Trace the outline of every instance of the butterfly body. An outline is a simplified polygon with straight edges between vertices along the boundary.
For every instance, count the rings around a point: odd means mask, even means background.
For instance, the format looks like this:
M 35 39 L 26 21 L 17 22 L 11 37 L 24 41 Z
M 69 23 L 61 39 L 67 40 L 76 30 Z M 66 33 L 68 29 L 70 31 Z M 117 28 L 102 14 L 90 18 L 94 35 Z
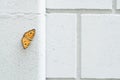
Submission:
M 34 29 L 30 30 L 24 33 L 24 34 L 21 41 L 24 49 L 28 48 L 28 46 L 29 46 L 31 42 L 34 37 L 35 33 L 35 31 L 37 30 Z

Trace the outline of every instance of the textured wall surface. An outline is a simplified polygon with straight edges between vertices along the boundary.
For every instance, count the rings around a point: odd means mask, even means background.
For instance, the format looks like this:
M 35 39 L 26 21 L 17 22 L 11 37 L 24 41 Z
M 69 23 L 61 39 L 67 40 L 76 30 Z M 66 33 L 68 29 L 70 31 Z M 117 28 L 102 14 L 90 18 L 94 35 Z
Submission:
M 0 19 L 0 26 L 1 24 L 0 33 L 1 38 L 0 45 L 1 45 L 0 52 L 1 56 L 0 57 L 0 64 L 1 62 L 0 69 L 0 79 L 3 80 L 9 80 L 7 79 L 14 80 L 30 80 L 28 79 L 34 80 L 38 80 L 39 66 L 39 44 L 36 43 L 39 41 L 38 32 L 36 35 L 33 41 L 28 49 L 24 50 L 21 44 L 21 39 L 23 35 L 23 33 L 30 29 L 34 28 L 36 29 L 38 28 L 33 26 L 38 26 L 39 23 L 37 22 L 40 21 L 36 18 L 39 16 L 33 17 L 32 15 L 30 19 L 29 17 L 31 16 L 25 17 L 21 17 L 5 16 L 1 16 Z M 34 76 L 31 76 L 32 75 Z
M 47 0 L 47 66 L 47 78 L 51 80 L 57 80 L 62 79 L 60 80 L 71 79 L 80 79 L 80 78 L 84 80 L 94 80 L 98 79 L 103 80 L 109 79 L 108 80 L 120 79 L 120 68 L 119 70 L 120 64 L 120 58 L 119 60 L 120 52 L 120 37 L 119 39 L 120 33 L 120 27 L 119 29 L 120 23 L 119 17 L 120 10 L 119 12 L 120 6 L 120 0 Z M 61 63 L 65 61 L 65 64 Z M 64 41 L 68 41 L 66 42 L 63 44 Z M 72 45 L 74 43 L 77 45 Z M 74 71 L 76 73 L 73 73 L 73 69 Z M 62 46 L 63 48 L 59 47 Z M 72 19 L 73 21 L 70 20 Z
M 0 43 L 1 47 L 0 48 L 0 80 L 44 80 L 45 78 L 45 60 L 44 41 L 45 41 L 43 36 L 44 36 L 44 30 L 43 27 L 40 26 L 44 24 L 45 23 L 41 23 L 44 21 L 40 20 L 43 18 L 43 15 L 40 15 L 40 11 L 43 10 L 38 8 L 40 7 L 37 7 L 41 4 L 37 2 L 41 0 L 0 0 L 0 38 Z M 32 28 L 36 29 L 36 34 L 31 44 L 27 49 L 23 49 L 21 42 L 21 38 L 22 38 L 24 33 L 29 30 L 34 29 Z M 39 35 L 42 34 L 43 34 L 43 35 Z
M 29 12 L 33 13 L 37 13 L 40 12 L 39 6 L 40 2 L 40 0 L 1 0 L 0 3 L 1 4 L 0 7 L 0 12 L 3 13 L 31 13 Z

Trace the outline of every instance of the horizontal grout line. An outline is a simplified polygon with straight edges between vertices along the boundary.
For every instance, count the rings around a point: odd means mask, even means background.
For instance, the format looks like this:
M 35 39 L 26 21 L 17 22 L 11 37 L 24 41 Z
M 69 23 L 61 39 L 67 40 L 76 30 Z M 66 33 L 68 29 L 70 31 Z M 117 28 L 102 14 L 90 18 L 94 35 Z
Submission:
M 120 79 L 114 78 L 80 78 L 80 80 L 120 80 Z M 77 80 L 74 78 L 48 78 L 45 80 Z
M 120 9 L 118 9 L 117 11 L 116 9 L 116 14 L 120 14 Z
M 46 13 L 74 13 L 87 14 L 112 14 L 112 10 L 108 9 L 48 9 L 47 8 Z
M 46 80 L 75 80 L 75 78 L 46 78 Z
M 120 80 L 119 78 L 82 78 L 79 80 Z

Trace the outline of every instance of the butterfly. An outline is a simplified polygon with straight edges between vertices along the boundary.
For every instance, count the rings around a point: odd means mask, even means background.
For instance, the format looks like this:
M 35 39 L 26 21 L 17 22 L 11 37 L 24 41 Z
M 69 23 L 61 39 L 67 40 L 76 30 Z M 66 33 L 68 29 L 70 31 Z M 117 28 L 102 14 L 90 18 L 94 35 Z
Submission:
M 36 30 L 35 29 L 31 29 L 33 30 L 30 30 L 24 33 L 24 34 L 21 41 L 22 43 L 22 45 L 24 49 L 28 48 L 28 47 L 30 44 L 35 35 Z

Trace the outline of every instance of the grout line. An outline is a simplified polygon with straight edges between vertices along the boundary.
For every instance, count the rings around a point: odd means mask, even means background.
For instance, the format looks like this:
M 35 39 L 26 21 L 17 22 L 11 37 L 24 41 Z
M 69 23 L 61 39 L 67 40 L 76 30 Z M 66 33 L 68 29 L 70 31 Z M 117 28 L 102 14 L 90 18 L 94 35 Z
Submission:
M 81 78 L 81 80 L 120 80 L 120 79 L 110 78 Z M 46 80 L 75 80 L 77 79 L 71 78 L 46 78 Z
M 81 80 L 120 80 L 119 78 L 115 79 L 117 78 L 81 78 Z
M 117 11 L 116 9 L 116 14 L 120 14 L 120 9 L 118 9 Z
M 71 78 L 65 77 L 67 78 L 46 78 L 46 80 L 75 80 L 75 78 Z
M 77 34 L 76 32 L 77 36 L 76 39 L 77 37 L 77 45 L 76 43 L 77 47 L 77 54 L 76 52 L 77 56 L 76 54 L 77 58 L 77 69 L 76 73 L 77 71 L 77 76 L 76 80 L 80 80 L 81 76 L 81 14 L 77 14 Z
M 108 9 L 48 9 L 47 8 L 46 13 L 74 13 L 87 14 L 111 14 L 112 12 L 112 10 Z
M 116 4 L 117 6 L 116 0 L 112 0 L 112 13 L 115 14 L 116 14 Z

